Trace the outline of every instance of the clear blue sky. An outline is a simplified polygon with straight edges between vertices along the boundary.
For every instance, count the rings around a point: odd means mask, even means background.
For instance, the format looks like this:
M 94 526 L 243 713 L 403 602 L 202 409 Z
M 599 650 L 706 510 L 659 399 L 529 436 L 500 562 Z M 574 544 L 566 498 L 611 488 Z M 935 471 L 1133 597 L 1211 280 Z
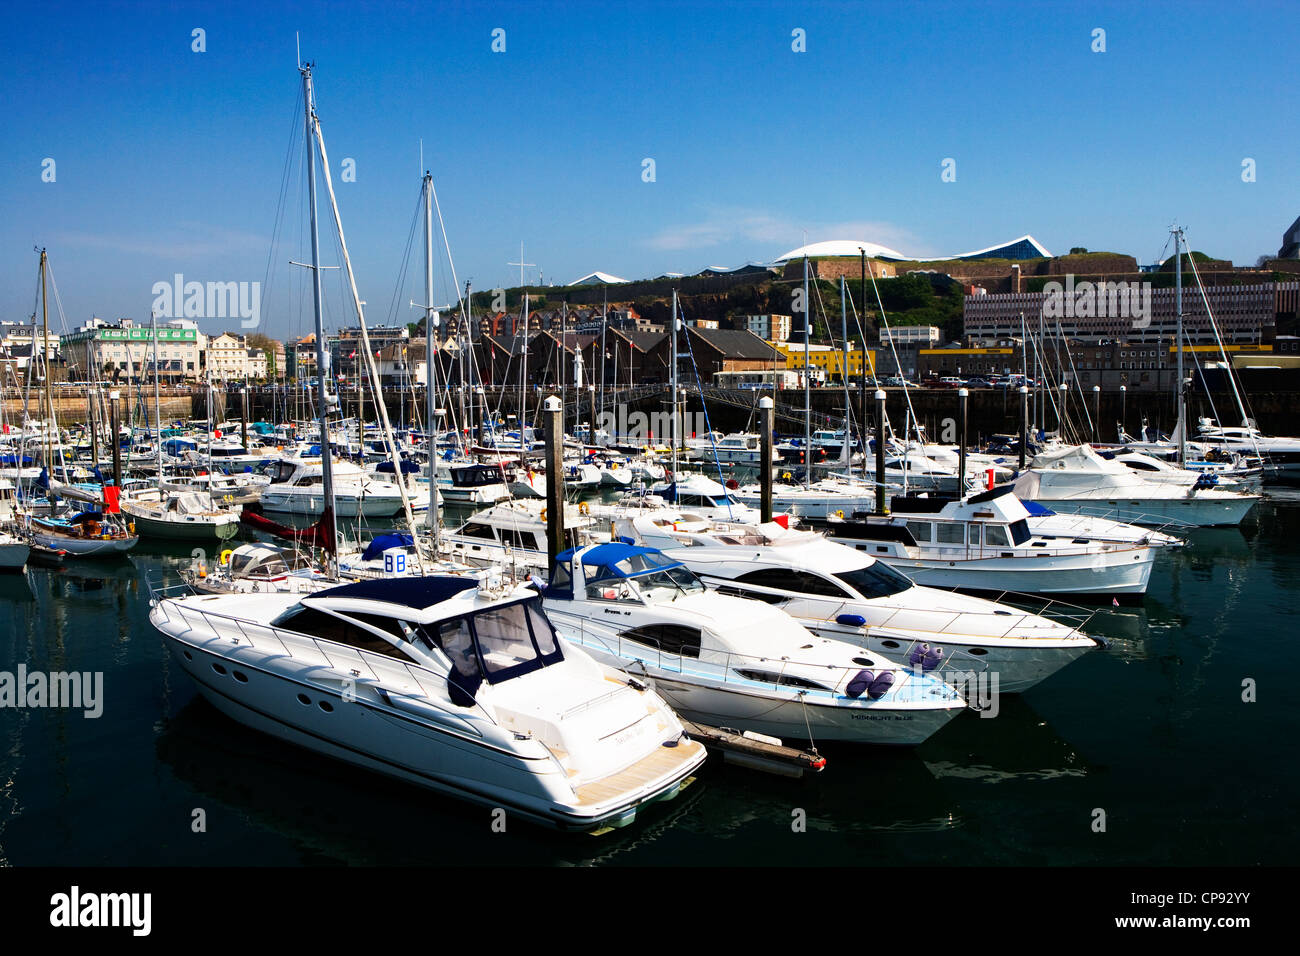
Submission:
M 1194 248 L 1244 264 L 1277 250 L 1282 232 L 1300 213 L 1295 67 L 1300 27 L 1294 3 L 541 3 L 281 4 L 56 3 L 11 5 L 0 38 L 0 319 L 22 321 L 34 310 L 38 246 L 48 247 L 69 329 L 93 315 L 148 320 L 153 283 L 172 279 L 263 282 L 263 331 L 280 338 L 311 330 L 304 272 L 287 261 L 308 258 L 294 33 L 316 67 L 317 99 L 351 253 L 371 323 L 416 318 L 407 302 L 422 298 L 418 244 L 404 286 L 397 288 L 419 192 L 419 140 L 436 185 L 459 278 L 481 289 L 518 282 L 519 243 L 549 281 L 567 282 L 597 268 L 629 279 L 769 259 L 808 240 L 869 239 L 918 255 L 960 252 L 1030 233 L 1056 254 L 1078 245 L 1156 259 L 1175 219 L 1186 226 Z M 338 273 L 327 273 L 329 322 L 346 322 Z M 290 150 L 288 195 L 273 248 L 279 194 Z M 331 230 L 322 226 L 324 262 L 339 263 Z M 356 183 L 338 182 L 343 158 L 356 160 Z M 441 255 L 437 299 L 454 296 Z M 191 51 L 193 28 L 206 30 L 206 53 Z M 794 28 L 806 30 L 806 53 L 791 51 Z M 496 27 L 506 30 L 506 53 L 490 51 Z M 656 182 L 642 182 L 642 159 L 655 159 Z M 941 181 L 943 159 L 956 160 L 956 182 Z M 1105 53 L 1092 52 L 1094 28 L 1105 29 Z M 1241 181 L 1244 158 L 1256 163 L 1256 182 Z M 55 159 L 55 182 L 41 181 L 46 157 Z M 210 333 L 239 322 L 202 321 Z

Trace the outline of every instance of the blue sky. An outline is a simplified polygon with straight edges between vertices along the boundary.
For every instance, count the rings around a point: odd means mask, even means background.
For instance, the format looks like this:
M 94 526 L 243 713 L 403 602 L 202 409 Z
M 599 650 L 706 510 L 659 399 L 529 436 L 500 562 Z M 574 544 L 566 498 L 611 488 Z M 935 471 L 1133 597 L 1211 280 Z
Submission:
M 262 330 L 281 338 L 311 330 L 304 271 L 287 263 L 308 258 L 294 33 L 315 67 L 317 99 L 348 242 L 371 323 L 415 318 L 408 301 L 423 298 L 418 244 L 399 288 L 419 191 L 419 141 L 434 177 L 459 278 L 481 289 L 518 282 L 519 243 L 549 281 L 567 282 L 595 269 L 633 278 L 769 259 L 808 240 L 864 238 L 922 256 L 964 251 L 1030 233 L 1056 254 L 1078 245 L 1156 259 L 1174 220 L 1184 223 L 1194 248 L 1244 264 L 1277 250 L 1283 230 L 1300 214 L 1299 120 L 1292 106 L 1300 23 L 1289 3 L 701 3 L 67 4 L 11 6 L 0 41 L 0 211 L 0 319 L 22 321 L 35 308 L 36 246 L 47 246 L 69 329 L 93 316 L 148 319 L 153 283 L 172 279 L 263 282 Z M 327 307 L 332 325 L 348 322 L 338 273 L 328 273 Z M 453 297 L 445 253 L 439 254 L 437 299 Z M 331 228 L 321 226 L 324 262 L 339 263 Z M 339 182 L 343 159 L 355 160 L 356 182 Z M 506 52 L 492 53 L 492 30 L 506 30 Z M 806 30 L 806 53 L 791 50 L 795 28 Z M 194 28 L 205 30 L 206 52 L 192 52 Z M 956 162 L 956 182 L 942 182 L 941 163 Z M 1254 159 L 1256 181 L 1242 182 L 1242 161 Z M 44 159 L 55 160 L 55 182 L 42 182 Z M 288 155 L 288 199 L 276 220 Z M 1105 52 L 1092 52 L 1096 28 L 1105 29 Z M 641 179 L 645 158 L 655 161 L 655 182 Z M 216 319 L 200 323 L 207 332 L 239 324 Z

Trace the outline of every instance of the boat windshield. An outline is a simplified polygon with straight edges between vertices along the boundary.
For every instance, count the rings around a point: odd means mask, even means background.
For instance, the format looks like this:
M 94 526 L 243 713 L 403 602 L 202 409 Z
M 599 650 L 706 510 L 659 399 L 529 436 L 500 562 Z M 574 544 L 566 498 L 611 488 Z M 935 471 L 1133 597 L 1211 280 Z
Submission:
M 867 567 L 835 573 L 835 577 L 847 584 L 865 598 L 869 599 L 887 596 L 902 592 L 915 586 L 910 579 L 879 560 Z
M 673 599 L 680 595 L 705 591 L 704 586 L 692 572 L 683 566 L 669 568 L 653 571 L 637 576 L 634 581 L 643 598 L 649 602 L 665 599 Z
M 1014 544 L 1019 545 L 1024 543 L 1032 537 L 1032 533 L 1029 528 L 1026 519 L 1021 519 L 1008 525 Z
M 419 627 L 419 632 L 426 642 L 435 645 L 448 656 L 459 673 L 464 676 L 480 673 L 490 684 L 496 684 L 564 660 L 554 631 L 541 609 L 540 598 L 534 598 L 494 607 L 470 615 Z
M 657 552 L 645 551 L 630 554 L 610 565 L 588 565 L 588 596 L 603 599 L 627 600 L 632 597 L 622 582 L 630 579 L 635 581 L 637 593 L 648 602 L 665 599 L 673 599 L 685 593 L 702 592 L 705 587 L 689 569 Z

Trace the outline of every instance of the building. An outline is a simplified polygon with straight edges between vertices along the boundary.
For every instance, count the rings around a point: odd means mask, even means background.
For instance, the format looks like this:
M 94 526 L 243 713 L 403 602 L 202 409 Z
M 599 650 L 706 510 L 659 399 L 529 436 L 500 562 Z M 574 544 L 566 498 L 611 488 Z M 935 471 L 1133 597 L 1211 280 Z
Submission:
M 305 336 L 295 341 L 286 350 L 286 372 L 289 377 L 299 382 L 307 380 L 315 376 L 317 360 L 316 349 L 316 339 L 314 333 Z
M 102 380 L 106 375 L 114 380 L 153 378 L 156 354 L 159 380 L 174 383 L 198 378 L 202 371 L 204 338 L 193 321 L 182 319 L 171 320 L 164 326 L 139 327 L 131 319 L 121 319 L 115 326 L 93 318 L 88 324 L 62 337 L 61 344 L 70 380 Z
M 933 326 L 911 326 L 905 325 L 880 329 L 880 342 L 883 347 L 891 344 L 898 345 L 931 347 L 938 344 L 941 338 L 940 328 Z
M 1092 301 L 1083 308 L 1075 307 L 1067 296 L 1064 303 L 1050 291 L 966 296 L 963 311 L 964 333 L 968 340 L 1008 338 L 1056 330 L 1065 338 L 1092 341 L 1124 339 L 1155 343 L 1174 341 L 1177 326 L 1176 289 L 1143 287 L 1128 307 L 1108 292 L 1097 290 L 1100 284 L 1078 282 L 1075 296 L 1084 295 L 1085 285 L 1093 288 Z M 1300 283 L 1263 282 L 1252 284 L 1214 285 L 1205 289 L 1220 335 L 1228 342 L 1268 341 L 1273 337 L 1278 313 L 1292 313 Z M 1216 337 L 1198 289 L 1183 287 L 1183 327 L 1187 342 L 1210 345 Z
M 808 347 L 807 363 L 814 371 L 812 382 L 845 382 L 845 351 L 831 346 L 813 344 Z M 806 366 L 803 343 L 771 343 L 781 356 L 783 367 L 801 372 Z M 849 350 L 847 357 L 847 377 L 851 380 L 858 381 L 862 373 L 863 353 L 860 348 Z M 871 350 L 867 350 L 868 376 L 875 377 L 875 353 Z
M 864 254 L 868 260 L 903 262 L 936 262 L 990 259 L 1021 260 L 1051 257 L 1051 253 L 1031 236 L 1027 234 L 1018 238 L 964 253 L 940 256 L 912 256 L 877 243 L 849 240 L 834 240 L 812 243 L 787 252 L 776 259 L 777 263 L 788 263 L 807 257 L 811 259 L 835 258 L 860 260 Z
M 365 362 L 361 330 L 360 326 L 343 329 L 326 337 L 332 372 L 337 378 L 356 379 Z M 395 344 L 404 344 L 410 339 L 410 332 L 407 326 L 394 327 L 376 326 L 365 329 L 372 353 L 378 353 Z M 443 317 L 444 325 L 457 317 L 451 316 Z
M 767 314 L 746 316 L 745 329 L 768 342 L 782 342 L 790 340 L 792 325 L 792 315 Z
M 39 352 L 39 344 L 42 338 L 41 331 L 34 323 L 28 323 L 0 322 L 0 348 L 11 350 L 16 347 L 36 345 Z M 46 350 L 51 354 L 57 353 L 60 345 L 60 336 L 52 331 L 47 331 L 44 337 L 46 344 Z
M 1298 217 L 1288 230 L 1284 233 L 1283 242 L 1278 254 L 1278 259 L 1300 259 L 1300 217 Z
M 231 332 L 225 332 L 210 339 L 204 354 L 204 366 L 208 380 L 223 382 L 242 382 L 267 378 L 268 372 L 267 358 L 262 351 L 248 348 L 244 336 Z

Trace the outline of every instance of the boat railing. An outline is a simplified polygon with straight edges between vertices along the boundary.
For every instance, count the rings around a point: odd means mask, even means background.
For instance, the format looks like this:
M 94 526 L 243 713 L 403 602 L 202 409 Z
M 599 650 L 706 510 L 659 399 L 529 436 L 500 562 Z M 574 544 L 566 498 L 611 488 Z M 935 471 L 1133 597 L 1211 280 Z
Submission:
M 441 696 L 435 687 L 426 686 L 426 682 L 444 682 L 445 677 L 427 669 L 390 656 L 324 641 L 308 635 L 183 603 L 175 598 L 197 593 L 187 584 L 156 588 L 150 580 L 151 603 L 169 624 L 178 623 L 193 631 L 196 618 L 216 637 L 263 650 L 277 651 L 287 657 L 302 661 L 315 660 L 315 654 L 335 671 L 348 674 L 358 680 L 371 681 L 390 693 L 394 670 L 398 679 L 408 681 L 427 698 L 436 701 Z M 493 726 L 499 724 L 494 715 L 476 699 L 474 705 Z M 238 630 L 239 637 L 229 636 L 230 629 Z M 467 729 L 473 731 L 472 725 L 466 724 Z M 381 675 L 387 673 L 388 681 Z
M 579 643 L 588 646 L 597 645 L 619 660 L 633 662 L 622 667 L 625 673 L 636 674 L 628 669 L 639 663 L 642 676 L 648 676 L 648 665 L 659 671 L 690 677 L 701 677 L 727 685 L 763 685 L 802 696 L 812 694 L 834 699 L 845 698 L 842 686 L 864 670 L 899 671 L 914 675 L 930 672 L 870 651 L 879 660 L 869 664 L 841 665 L 823 664 L 684 645 L 679 652 L 666 651 L 661 647 L 628 639 L 614 626 L 581 618 L 569 620 L 568 627 L 577 628 Z M 893 700 L 911 702 L 934 689 L 910 682 L 907 694 L 897 693 Z M 971 658 L 969 670 L 976 673 L 986 668 L 984 662 Z M 953 698 L 959 693 L 944 681 L 941 674 L 931 674 L 944 683 Z M 776 678 L 771 680 L 745 675 L 745 670 Z
M 1130 509 L 1080 504 L 1076 512 L 1069 513 L 1053 512 L 1058 517 L 1096 518 L 1132 525 L 1140 525 L 1145 528 L 1152 528 L 1163 533 L 1189 532 L 1196 529 L 1198 525 L 1192 522 L 1166 515 L 1155 515 L 1144 513 L 1136 513 Z
M 870 626 L 873 630 L 886 629 L 894 626 L 907 631 L 927 631 L 948 636 L 954 633 L 962 633 L 985 637 L 1008 638 L 1020 627 L 1033 627 L 1041 617 L 1053 623 L 1067 626 L 1076 631 L 1082 627 L 1082 623 L 1076 624 L 1069 620 L 1052 618 L 1019 608 L 1013 611 L 1002 607 L 991 611 L 962 610 L 949 612 L 922 608 L 901 607 L 892 610 L 884 620 L 873 622 Z M 977 630 L 966 626 L 960 631 L 954 631 L 955 626 L 962 622 L 968 623 L 973 615 L 983 623 Z M 896 619 L 910 616 L 929 616 L 931 620 L 922 622 L 905 620 L 895 624 Z M 1035 601 L 1037 597 L 1025 595 L 1026 600 Z M 993 602 L 1001 602 L 1001 596 Z M 1091 616 L 1087 614 L 1084 621 Z

